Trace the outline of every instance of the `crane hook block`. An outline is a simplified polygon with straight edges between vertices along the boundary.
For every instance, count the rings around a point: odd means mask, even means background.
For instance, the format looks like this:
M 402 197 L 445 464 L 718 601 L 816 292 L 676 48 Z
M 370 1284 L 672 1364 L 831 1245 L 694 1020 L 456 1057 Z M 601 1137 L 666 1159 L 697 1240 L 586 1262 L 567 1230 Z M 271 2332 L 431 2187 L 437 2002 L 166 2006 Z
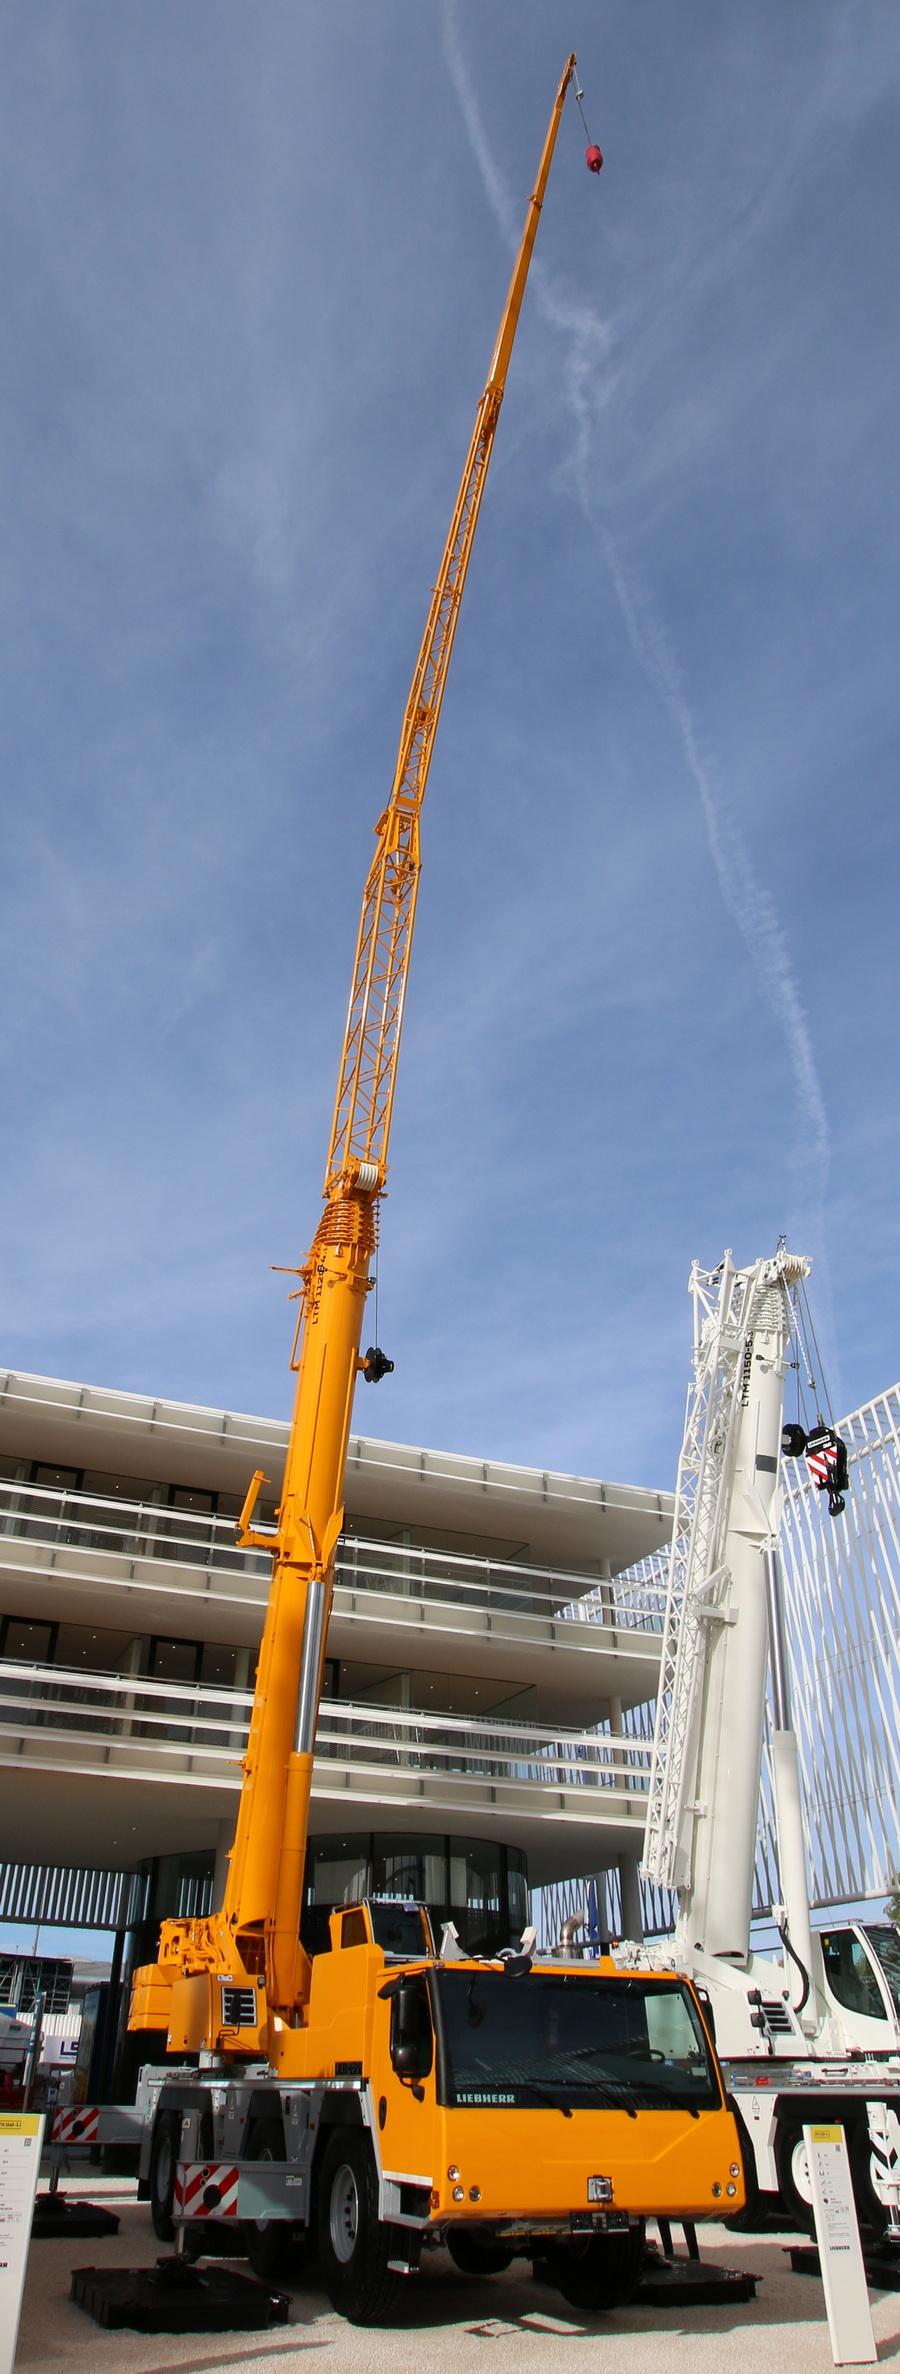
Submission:
M 596 174 L 600 172 L 603 162 L 602 152 L 596 144 L 590 144 L 587 148 L 585 153 L 588 170 Z
M 375 1384 L 394 1371 L 394 1362 L 388 1359 L 379 1347 L 372 1346 L 367 1349 L 362 1365 L 365 1381 Z
M 833 1518 L 843 1513 L 846 1505 L 843 1495 L 849 1484 L 849 1467 L 848 1446 L 832 1427 L 820 1422 L 807 1438 L 806 1455 L 810 1475 L 816 1487 L 827 1492 L 829 1513 Z

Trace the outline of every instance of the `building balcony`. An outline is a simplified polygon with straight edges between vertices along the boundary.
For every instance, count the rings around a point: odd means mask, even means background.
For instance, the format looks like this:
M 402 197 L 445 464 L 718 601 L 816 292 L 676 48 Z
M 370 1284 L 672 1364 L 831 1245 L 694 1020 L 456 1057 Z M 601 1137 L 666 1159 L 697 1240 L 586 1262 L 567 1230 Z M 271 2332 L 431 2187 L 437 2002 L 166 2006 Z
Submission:
M 655 1564 L 671 1533 L 672 1499 L 660 1493 L 351 1436 L 344 1480 L 345 1526 L 338 1550 L 312 1813 L 316 1835 L 472 1836 L 527 1855 L 532 1883 L 586 1872 L 640 1849 L 647 1750 L 622 1734 L 629 1712 L 656 1696 L 663 1602 Z M 236 1548 L 235 1522 L 254 1468 L 266 1473 L 257 1524 L 272 1523 L 289 1435 L 284 1423 L 10 1372 L 0 1375 L 0 1754 L 7 1849 L 21 1863 L 131 1870 L 145 1861 L 222 1857 L 234 1820 L 246 1721 L 270 1578 L 269 1556 Z
M 344 1535 L 338 1547 L 328 1653 L 358 1676 L 367 1667 L 375 1691 L 380 1677 L 413 1669 L 482 1686 L 493 1704 L 531 1688 L 538 1717 L 594 1724 L 606 1714 L 611 1696 L 629 1706 L 655 1693 L 664 1598 L 657 1580 L 630 1573 L 602 1582 L 580 1571 Z M 233 1519 L 134 1501 L 0 1482 L 0 1613 L 34 1611 L 49 1623 L 227 1644 L 254 1652 L 259 1644 L 271 1569 L 267 1555 L 237 1549 Z
M 564 1832 L 568 1870 L 573 1846 L 584 1869 L 639 1845 L 650 1757 L 645 1743 L 597 1734 L 562 1736 L 539 1725 L 469 1720 L 414 1710 L 325 1700 L 318 1725 L 313 1790 L 313 1825 L 317 1833 L 366 1828 L 467 1829 L 524 1847 L 536 1885 L 554 1872 Z M 205 1829 L 235 1816 L 252 1693 L 173 1684 L 4 1659 L 0 1661 L 0 1764 L 8 1819 L 31 1832 L 33 1859 L 75 1860 L 91 1830 L 137 1859 L 146 1852 L 163 1807 L 183 1838 L 198 1819 Z

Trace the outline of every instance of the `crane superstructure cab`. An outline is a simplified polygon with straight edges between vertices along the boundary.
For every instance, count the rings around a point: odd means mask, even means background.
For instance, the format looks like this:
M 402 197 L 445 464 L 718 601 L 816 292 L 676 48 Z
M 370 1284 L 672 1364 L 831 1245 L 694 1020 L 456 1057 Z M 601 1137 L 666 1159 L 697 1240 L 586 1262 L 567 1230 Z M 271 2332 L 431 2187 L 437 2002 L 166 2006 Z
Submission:
M 202 2217 L 221 2215 L 224 2200 L 244 2225 L 257 2271 L 271 2273 L 290 2241 L 315 2245 L 333 2304 L 358 2323 L 382 2316 L 396 2284 L 418 2268 L 422 2251 L 444 2243 L 465 2272 L 496 2270 L 524 2253 L 573 2303 L 610 2308 L 628 2298 L 640 2278 L 646 2216 L 710 2218 L 739 2211 L 744 2199 L 739 2141 L 698 1997 L 681 1976 L 511 1955 L 491 1962 L 435 1952 L 425 1907 L 361 1903 L 331 1915 L 331 1950 L 313 1959 L 306 2025 L 274 2035 L 273 2066 L 182 2074 L 160 2091 L 144 2160 L 158 2232 L 184 2223 L 203 2247 Z

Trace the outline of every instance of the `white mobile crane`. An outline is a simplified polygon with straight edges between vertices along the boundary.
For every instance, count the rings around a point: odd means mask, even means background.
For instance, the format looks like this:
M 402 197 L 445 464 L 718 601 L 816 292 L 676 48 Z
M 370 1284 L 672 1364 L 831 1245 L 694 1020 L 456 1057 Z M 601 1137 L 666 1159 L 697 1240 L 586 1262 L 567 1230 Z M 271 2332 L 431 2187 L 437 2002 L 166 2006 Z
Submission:
M 784 1421 L 785 1382 L 807 1341 L 800 1305 L 810 1264 L 780 1246 L 774 1257 L 738 1270 L 728 1251 L 713 1272 L 693 1266 L 694 1370 L 679 1465 L 642 1876 L 678 1897 L 674 1937 L 642 1949 L 647 1964 L 686 1971 L 707 2000 L 744 2138 L 748 2194 L 777 2197 L 798 2223 L 811 2224 L 811 2200 L 802 2130 L 812 2114 L 846 2126 L 859 2214 L 872 2231 L 900 2236 L 900 1945 L 891 1925 L 849 1923 L 818 1934 L 811 1926 L 797 1742 L 792 1723 L 779 1559 L 782 1456 L 808 1456 L 814 1480 L 828 1490 L 831 1513 L 840 1517 L 848 1468 L 845 1446 L 821 1420 L 812 1435 Z M 772 1708 L 771 1758 L 782 1903 L 772 1909 L 783 1947 L 780 1961 L 752 1952 L 750 1931 L 767 1689 Z

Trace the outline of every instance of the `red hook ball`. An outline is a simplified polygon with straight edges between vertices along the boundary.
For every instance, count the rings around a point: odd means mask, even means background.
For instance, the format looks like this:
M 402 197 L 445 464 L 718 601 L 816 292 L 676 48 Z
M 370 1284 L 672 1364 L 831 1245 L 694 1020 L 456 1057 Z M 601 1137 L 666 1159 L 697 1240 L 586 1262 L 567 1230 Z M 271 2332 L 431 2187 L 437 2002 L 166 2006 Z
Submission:
M 603 163 L 602 153 L 599 147 L 593 144 L 586 149 L 586 162 L 589 170 L 594 173 L 599 173 Z

